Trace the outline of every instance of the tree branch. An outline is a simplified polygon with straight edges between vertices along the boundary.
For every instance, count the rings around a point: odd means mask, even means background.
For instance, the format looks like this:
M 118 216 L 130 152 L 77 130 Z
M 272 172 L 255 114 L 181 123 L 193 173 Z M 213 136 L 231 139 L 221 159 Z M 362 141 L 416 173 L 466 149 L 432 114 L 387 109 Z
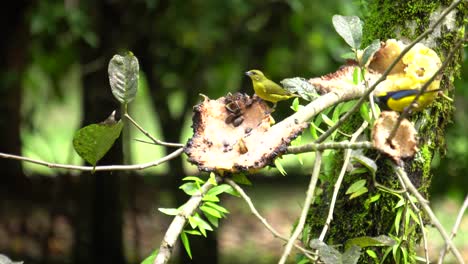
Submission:
M 188 217 L 193 215 L 200 205 L 202 201 L 203 195 L 209 190 L 215 186 L 208 181 L 200 187 L 198 194 L 192 195 L 190 199 L 183 205 L 180 213 L 176 216 L 174 218 L 167 230 L 164 237 L 160 247 L 156 258 L 153 263 L 156 264 L 163 264 L 168 262 L 172 254 L 173 249 L 178 238 L 186 224 L 188 220 Z M 217 177 L 216 178 L 217 183 L 221 182 L 221 178 Z
M 300 146 L 291 146 L 287 148 L 287 154 L 296 154 L 308 152 L 322 151 L 328 149 L 353 149 L 351 150 L 360 149 L 371 149 L 374 147 L 370 141 L 356 142 L 351 142 L 346 140 L 341 142 L 329 142 L 317 144 L 318 143 L 311 143 Z
M 239 185 L 232 180 L 226 177 L 225 182 L 227 183 L 231 186 L 238 192 L 248 205 L 253 215 L 257 217 L 260 221 L 273 235 L 275 237 L 287 242 L 288 238 L 283 236 L 270 225 L 264 217 L 262 217 L 255 207 L 253 203 L 250 198 Z M 294 244 L 294 248 L 295 247 L 300 250 L 306 255 L 311 255 L 314 253 L 306 249 L 297 244 Z
M 449 238 L 451 240 L 455 236 L 462 219 L 465 212 L 468 206 L 468 194 L 465 198 L 464 202 L 457 216 L 456 220 L 452 229 L 451 234 Z M 447 250 L 449 249 L 449 245 L 447 244 L 446 244 L 441 251 L 440 256 L 438 262 L 438 264 L 442 264 L 444 258 Z
M 328 215 L 326 221 L 319 238 L 320 241 L 323 241 L 327 232 L 329 226 L 333 218 L 333 213 L 336 201 L 341 184 L 347 170 L 349 161 L 351 157 L 352 150 L 351 149 L 347 149 L 344 156 L 344 161 L 338 178 L 335 184 L 332 198 Z M 350 140 L 352 144 L 362 132 L 366 129 L 369 124 L 368 122 L 364 121 L 360 128 L 353 134 L 351 139 Z
M 4 158 L 18 160 L 32 163 L 44 166 L 51 168 L 57 168 L 74 170 L 85 171 L 112 171 L 135 170 L 142 170 L 150 167 L 154 167 L 159 165 L 172 159 L 182 154 L 184 148 L 180 148 L 166 156 L 160 159 L 151 162 L 139 164 L 131 165 L 119 165 L 97 166 L 96 167 L 90 166 L 84 166 L 64 164 L 53 163 L 47 162 L 40 160 L 29 158 L 17 155 L 8 154 L 0 152 L 0 158 Z
M 458 262 L 463 264 L 464 262 L 463 258 L 458 250 L 454 245 L 450 238 L 428 204 L 428 202 L 417 190 L 414 186 L 404 170 L 399 166 L 393 165 L 395 170 L 397 174 L 403 181 L 405 186 L 409 191 L 418 201 L 421 205 L 422 209 L 426 212 L 434 226 L 435 226 L 445 241 L 446 244 L 452 252 L 456 258 Z
M 284 264 L 291 251 L 293 245 L 300 234 L 305 224 L 308 212 L 314 198 L 314 193 L 320 171 L 321 165 L 322 156 L 320 151 L 316 153 L 315 162 L 310 183 L 308 188 L 306 197 L 302 211 L 299 220 L 295 229 L 293 233 L 289 239 L 284 251 L 278 264 Z

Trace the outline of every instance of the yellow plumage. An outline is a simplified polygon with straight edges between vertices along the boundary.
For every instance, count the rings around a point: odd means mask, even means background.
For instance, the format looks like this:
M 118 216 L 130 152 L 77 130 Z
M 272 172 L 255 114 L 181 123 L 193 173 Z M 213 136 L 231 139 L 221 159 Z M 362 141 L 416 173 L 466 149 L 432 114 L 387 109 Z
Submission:
M 251 70 L 247 72 L 246 71 L 246 75 L 250 77 L 252 81 L 254 90 L 257 95 L 264 100 L 271 102 L 275 104 L 279 101 L 286 100 L 293 97 L 295 97 L 298 95 L 293 94 L 286 90 L 281 87 L 281 86 L 270 80 L 259 70 Z

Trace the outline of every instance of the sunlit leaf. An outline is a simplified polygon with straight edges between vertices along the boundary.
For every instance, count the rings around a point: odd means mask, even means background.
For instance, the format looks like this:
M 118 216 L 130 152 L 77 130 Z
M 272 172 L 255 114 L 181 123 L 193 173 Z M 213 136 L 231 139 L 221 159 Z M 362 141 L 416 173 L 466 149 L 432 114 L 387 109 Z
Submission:
M 174 216 L 179 214 L 180 210 L 175 208 L 158 208 L 159 211 L 167 215 L 169 215 Z
M 130 52 L 129 52 L 123 56 L 119 55 L 115 55 L 110 61 L 108 67 L 109 82 L 111 87 L 112 93 L 117 100 L 122 103 L 128 103 L 132 101 L 135 97 L 137 92 L 138 85 L 139 67 L 137 58 Z
M 362 179 L 355 182 L 349 187 L 345 193 L 348 194 L 354 193 L 356 192 L 360 189 L 365 186 L 366 182 L 366 180 L 364 179 Z
M 252 184 L 250 180 L 249 180 L 245 174 L 242 173 L 238 173 L 233 175 L 232 180 L 237 183 L 240 184 L 251 186 Z
M 232 188 L 232 187 L 226 184 L 223 184 L 216 186 L 212 188 L 205 194 L 210 195 L 216 196 L 222 193 L 227 191 L 227 190 Z
M 282 165 L 279 160 L 280 159 L 275 159 L 274 162 L 275 166 L 282 175 L 285 176 L 287 175 L 287 173 Z
M 362 34 L 362 21 L 356 16 L 348 16 L 334 15 L 332 19 L 333 26 L 337 32 L 345 41 L 350 47 L 356 50 L 360 48 L 361 44 Z
M 201 207 L 200 205 L 200 209 L 206 214 L 204 215 L 208 214 L 214 217 L 221 218 L 222 218 L 222 216 L 219 211 L 216 210 L 208 206 L 204 205 L 202 205 Z
M 191 196 L 197 193 L 199 193 L 199 185 L 197 183 L 193 182 L 189 182 L 180 186 L 179 189 L 181 189 L 187 194 Z
M 206 202 L 205 205 L 209 206 L 220 212 L 225 213 L 229 213 L 229 211 L 225 208 L 217 204 L 210 202 Z
M 351 194 L 349 198 L 350 200 L 358 197 L 368 192 L 368 188 L 364 186 L 365 187 L 362 187 Z
M 346 241 L 345 245 L 345 249 L 351 248 L 353 246 L 357 246 L 361 248 L 370 247 L 391 246 L 395 244 L 395 241 L 389 237 L 384 235 L 379 236 L 375 237 L 366 236 L 353 238 Z
M 141 264 L 153 264 L 154 261 L 158 254 L 159 250 L 156 250 L 152 252 L 151 255 L 150 255 L 141 262 Z
M 92 165 L 95 166 L 100 159 L 106 154 L 120 135 L 124 124 L 120 121 L 114 121 L 114 113 L 105 121 L 98 124 L 92 124 L 82 128 L 75 133 L 73 140 L 73 145 L 76 152 L 85 160 Z
M 184 232 L 183 232 L 179 235 L 181 236 L 181 240 L 187 253 L 190 258 L 191 260 L 192 258 L 192 257 L 189 241 L 186 233 Z
M 204 183 L 204 180 L 203 180 L 198 177 L 194 176 L 188 176 L 186 177 L 185 177 L 181 180 L 186 181 L 192 181 L 202 183 Z

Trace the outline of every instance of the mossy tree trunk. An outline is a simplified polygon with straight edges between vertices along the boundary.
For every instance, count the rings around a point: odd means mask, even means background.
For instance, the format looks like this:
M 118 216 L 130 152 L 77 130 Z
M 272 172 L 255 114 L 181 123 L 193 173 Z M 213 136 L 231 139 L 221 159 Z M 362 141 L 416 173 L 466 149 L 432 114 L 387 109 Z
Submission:
M 353 238 L 365 236 L 396 235 L 394 227 L 396 212 L 394 208 L 399 199 L 396 195 L 380 191 L 372 183 L 371 175 L 364 176 L 360 175 L 346 175 L 341 187 L 330 228 L 325 239 L 327 245 L 345 245 L 346 241 Z M 444 9 L 449 5 L 452 1 L 395 1 L 389 0 L 377 1 L 367 0 L 368 13 L 364 20 L 364 35 L 365 43 L 369 44 L 374 39 L 386 40 L 392 38 L 399 39 L 408 43 L 430 27 Z M 432 159 L 437 152 L 444 152 L 444 142 L 445 128 L 450 121 L 453 110 L 453 103 L 443 99 L 439 98 L 431 107 L 419 113 L 415 114 L 410 118 L 418 130 L 419 140 L 419 150 L 415 157 L 404 161 L 404 168 L 410 178 L 421 194 L 427 198 L 432 175 L 430 170 Z M 464 19 L 467 15 L 467 3 L 462 1 L 458 6 L 454 14 L 449 15 L 450 19 L 443 22 L 442 28 L 437 30 L 422 42 L 435 50 L 443 62 L 456 42 L 463 38 Z M 320 234 L 326 219 L 335 182 L 343 162 L 341 154 L 334 155 L 332 177 L 321 178 L 323 193 L 309 213 L 306 227 L 303 235 L 309 239 L 317 238 Z M 374 159 L 378 165 L 377 180 L 386 186 L 395 189 L 401 188 L 395 173 L 390 166 L 392 160 L 369 150 L 365 155 Z M 445 70 L 440 86 L 448 90 L 449 96 L 453 96 L 453 79 L 458 72 L 462 49 L 456 51 L 454 59 Z M 421 229 L 413 222 L 405 231 L 408 237 L 402 244 L 414 257 L 416 247 L 420 242 L 422 236 Z M 367 179 L 368 193 L 352 200 L 344 192 L 355 181 L 363 178 Z M 363 252 L 360 259 L 359 263 L 371 263 L 375 262 Z M 381 260 L 387 247 L 376 247 L 373 249 L 378 255 Z M 381 195 L 377 202 L 369 203 L 371 197 L 375 197 Z M 388 256 L 386 262 L 393 261 L 393 256 Z M 400 237 L 404 230 L 400 230 Z

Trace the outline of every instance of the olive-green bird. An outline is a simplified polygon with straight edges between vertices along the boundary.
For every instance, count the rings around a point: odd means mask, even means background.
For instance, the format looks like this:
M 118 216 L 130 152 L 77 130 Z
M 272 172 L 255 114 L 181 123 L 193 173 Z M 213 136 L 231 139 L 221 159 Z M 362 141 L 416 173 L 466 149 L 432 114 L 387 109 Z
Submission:
M 276 83 L 268 79 L 261 71 L 257 70 L 251 70 L 246 72 L 246 75 L 250 77 L 252 81 L 254 90 L 257 95 L 264 100 L 274 103 L 275 107 L 278 101 L 286 100 L 293 97 L 297 97 L 297 95 L 293 94 L 286 90 Z

